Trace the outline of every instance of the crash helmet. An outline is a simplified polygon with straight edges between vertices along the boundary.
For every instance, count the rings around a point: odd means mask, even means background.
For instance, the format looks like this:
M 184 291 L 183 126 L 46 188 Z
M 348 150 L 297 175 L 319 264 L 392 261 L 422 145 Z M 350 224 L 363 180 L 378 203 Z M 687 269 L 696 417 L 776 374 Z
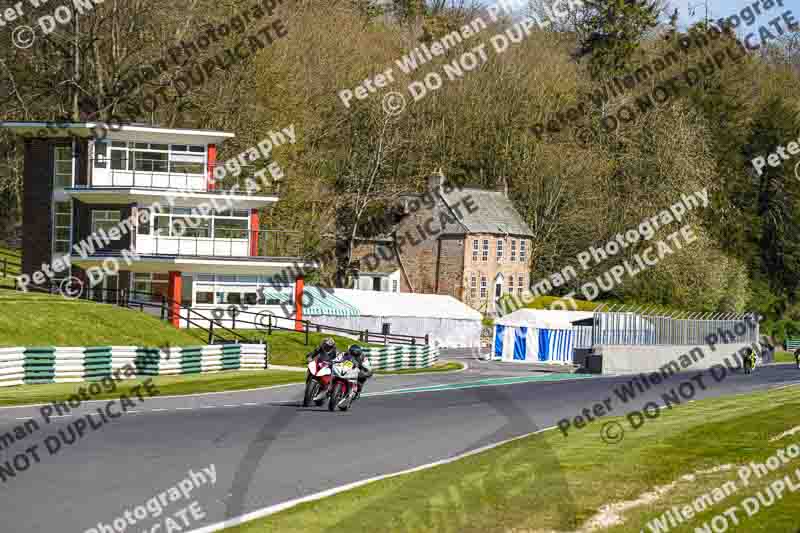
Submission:
M 357 345 L 351 345 L 348 349 L 348 353 L 359 360 L 361 360 L 363 356 L 363 351 L 361 347 Z
M 334 339 L 330 337 L 323 339 L 322 343 L 321 348 L 322 346 L 323 351 L 327 353 L 332 351 L 335 350 L 336 346 Z

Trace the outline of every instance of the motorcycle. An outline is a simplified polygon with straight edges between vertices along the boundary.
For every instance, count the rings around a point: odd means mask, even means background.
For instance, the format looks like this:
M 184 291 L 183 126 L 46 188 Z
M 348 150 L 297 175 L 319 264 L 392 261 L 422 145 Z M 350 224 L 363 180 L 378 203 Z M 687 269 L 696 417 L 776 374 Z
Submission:
M 746 357 L 744 361 L 744 366 L 745 374 L 751 374 L 755 370 L 759 363 L 760 357 L 757 355 L 753 357 Z
M 328 406 L 329 411 L 333 411 L 338 406 L 341 411 L 347 411 L 358 396 L 359 390 L 358 382 L 359 372 L 359 367 L 351 358 L 342 358 L 334 361 L 332 365 L 332 378 L 331 391 Z
M 332 379 L 331 364 L 329 361 L 320 361 L 319 358 L 315 358 L 308 363 L 308 367 L 305 391 L 303 403 L 303 407 L 309 407 L 312 402 L 317 406 L 321 406 L 324 402 L 325 398 L 314 400 L 322 388 L 329 387 Z

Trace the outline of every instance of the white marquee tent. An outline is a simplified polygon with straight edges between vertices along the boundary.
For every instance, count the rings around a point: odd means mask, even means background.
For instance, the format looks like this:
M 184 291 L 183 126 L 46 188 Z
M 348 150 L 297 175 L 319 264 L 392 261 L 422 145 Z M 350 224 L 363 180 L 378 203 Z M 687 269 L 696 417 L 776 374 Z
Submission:
M 357 311 L 353 313 L 340 313 L 327 309 L 334 306 L 316 306 L 312 304 L 304 317 L 315 323 L 361 331 L 382 332 L 384 324 L 388 324 L 390 333 L 421 336 L 429 333 L 431 344 L 441 347 L 480 347 L 481 324 L 482 314 L 451 296 L 444 295 L 368 291 L 349 289 L 326 289 L 325 291 Z M 320 296 L 323 300 L 325 295 Z
M 592 317 L 594 313 L 588 312 L 550 310 L 520 309 L 496 320 L 494 329 L 493 358 L 505 361 L 569 364 L 573 362 L 573 350 L 576 344 L 578 329 L 572 326 L 572 322 Z

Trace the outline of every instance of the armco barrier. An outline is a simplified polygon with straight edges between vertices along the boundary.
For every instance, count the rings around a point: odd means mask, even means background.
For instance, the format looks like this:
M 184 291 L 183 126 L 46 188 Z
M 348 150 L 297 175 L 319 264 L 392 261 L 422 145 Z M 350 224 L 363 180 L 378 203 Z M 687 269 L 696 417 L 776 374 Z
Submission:
M 255 370 L 267 368 L 268 358 L 267 346 L 258 344 L 231 344 L 177 348 L 147 348 L 127 346 L 87 347 L 22 347 L 0 348 L 0 387 L 29 384 L 93 381 L 110 376 L 117 370 L 130 366 L 135 368 L 135 376 L 181 375 L 243 369 Z
M 423 345 L 419 346 L 392 346 L 373 348 L 363 348 L 374 370 L 395 370 L 421 368 L 426 368 L 431 366 L 437 362 L 439 352 L 437 348 Z

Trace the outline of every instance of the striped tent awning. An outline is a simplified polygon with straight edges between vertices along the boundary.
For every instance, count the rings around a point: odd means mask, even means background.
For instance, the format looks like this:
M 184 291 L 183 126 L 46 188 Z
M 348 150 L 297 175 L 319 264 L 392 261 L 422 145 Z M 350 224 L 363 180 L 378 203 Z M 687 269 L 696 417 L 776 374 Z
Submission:
M 317 287 L 309 286 L 304 288 L 303 316 L 338 316 L 343 317 L 356 316 L 360 315 L 359 309 L 345 301 L 333 295 L 330 291 L 322 290 Z
M 271 304 L 275 301 L 280 302 L 279 305 L 291 300 L 290 295 L 286 293 L 266 287 L 261 287 L 261 291 L 264 297 L 267 304 Z

